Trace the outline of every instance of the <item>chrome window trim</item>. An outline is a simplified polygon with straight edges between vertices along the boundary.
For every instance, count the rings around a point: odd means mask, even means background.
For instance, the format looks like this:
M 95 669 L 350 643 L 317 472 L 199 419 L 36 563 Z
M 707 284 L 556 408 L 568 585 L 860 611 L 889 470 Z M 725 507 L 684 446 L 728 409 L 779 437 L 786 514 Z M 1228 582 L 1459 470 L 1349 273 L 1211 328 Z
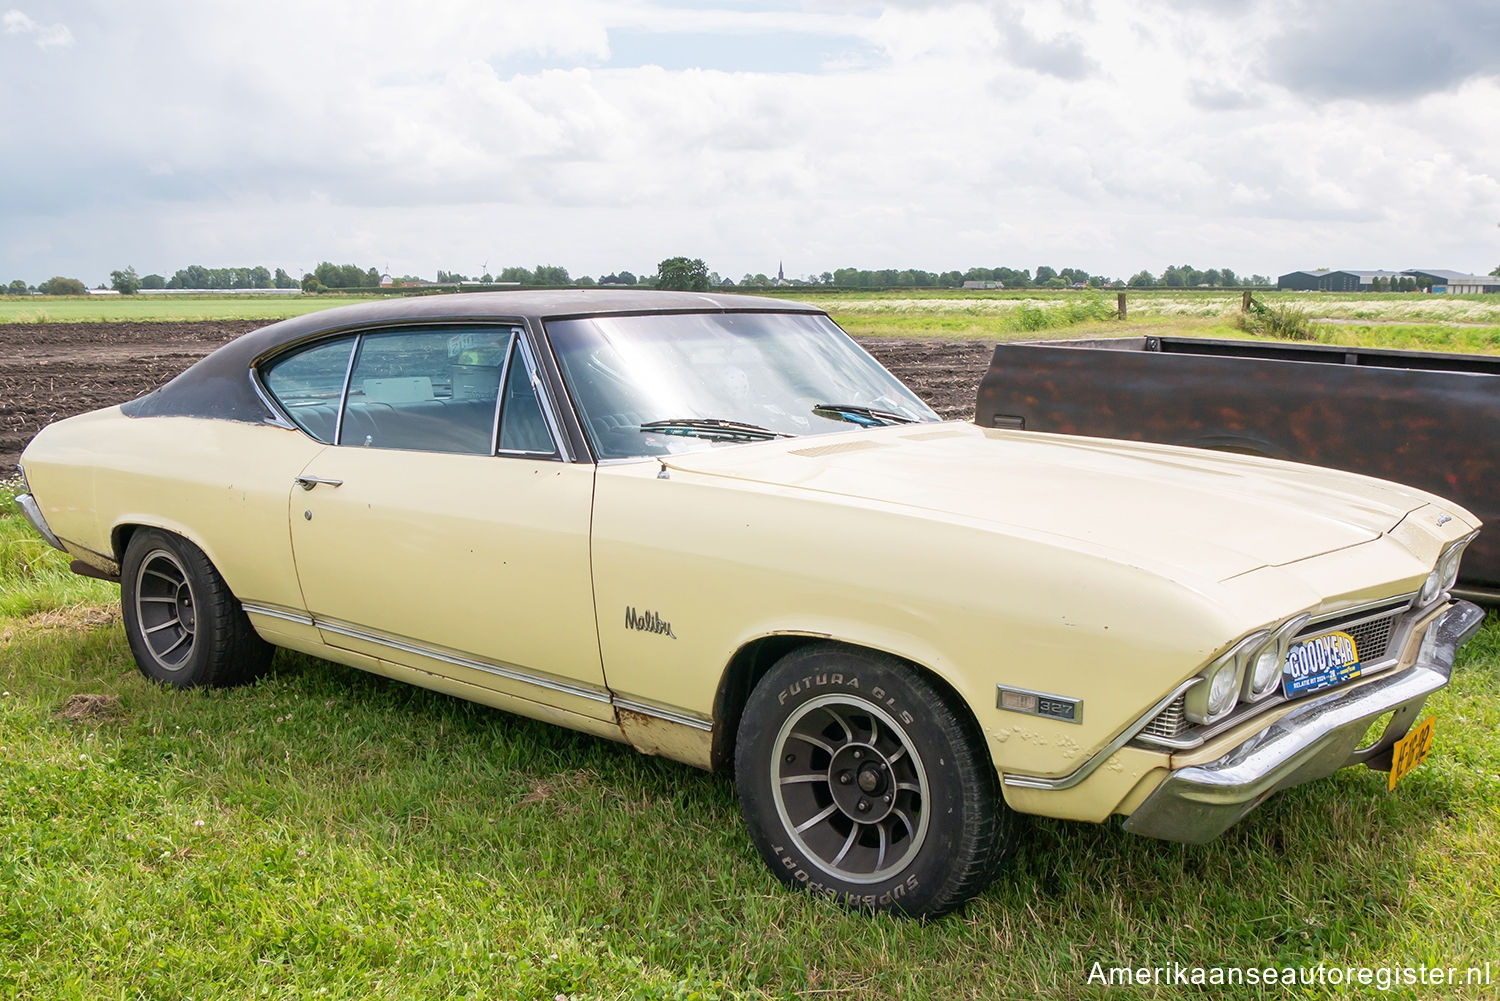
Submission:
M 1005 774 L 1002 784 L 1012 787 L 1055 791 L 1069 789 L 1079 784 L 1101 766 L 1111 756 L 1130 741 L 1176 698 L 1205 679 L 1196 676 L 1183 682 L 1126 728 L 1072 773 L 1058 778 L 1049 778 L 1010 773 Z
M 272 416 L 264 423 L 290 430 L 302 430 L 289 417 L 263 384 L 259 369 L 253 367 L 249 371 L 251 385 L 257 396 L 270 412 Z
M 508 329 L 514 342 L 520 343 L 529 365 L 528 371 L 556 449 L 552 454 L 492 448 L 492 454 L 577 461 L 559 422 L 549 394 L 541 384 L 531 350 L 524 335 L 529 326 L 524 317 L 479 319 L 454 317 L 429 320 L 408 320 L 341 327 L 315 334 L 262 353 L 252 360 L 249 370 L 252 385 L 262 402 L 270 407 L 274 418 L 266 423 L 299 431 L 320 444 L 340 446 L 344 413 L 358 349 L 366 334 L 397 332 L 428 332 L 433 329 L 464 327 L 503 327 Z M 262 381 L 261 368 L 268 363 L 316 346 L 319 342 L 336 340 L 343 337 L 352 337 L 350 356 L 348 360 L 336 418 L 334 442 L 321 442 L 294 422 L 284 406 L 279 403 Z M 498 415 L 491 441 L 498 444 Z M 497 412 L 500 406 L 499 394 L 497 390 Z M 511 356 L 507 347 L 507 365 Z
M 364 337 L 363 333 L 357 333 L 354 337 L 351 347 L 337 413 L 333 445 L 337 446 L 341 444 L 345 410 L 346 410 L 352 377 L 352 372 Z
M 495 455 L 499 450 L 499 443 L 500 426 L 505 386 L 514 352 L 517 339 L 517 331 L 513 329 L 506 350 L 500 373 L 494 410 L 493 415 L 490 454 Z
M 249 369 L 250 382 L 258 397 L 272 412 L 272 418 L 264 423 L 303 433 L 314 441 L 324 445 L 336 444 L 342 421 L 343 395 L 347 390 L 352 367 L 354 348 L 360 337 L 356 333 L 351 343 L 350 357 L 346 364 L 345 378 L 335 424 L 335 442 L 323 442 L 291 419 L 290 412 L 265 385 L 261 369 L 265 363 L 298 354 L 305 350 L 317 347 L 317 341 L 302 342 L 291 349 L 266 356 L 253 363 Z M 347 330 L 327 339 L 331 341 L 350 335 Z
M 529 343 L 523 338 L 518 338 L 523 362 L 526 367 L 528 379 L 536 396 L 554 446 L 554 455 L 567 461 L 572 461 L 572 454 L 561 428 L 559 419 L 553 407 L 547 390 L 539 376 L 536 361 Z M 521 453 L 528 455 L 538 455 L 541 453 Z M 501 385 L 501 394 L 503 395 L 505 385 Z
M 597 466 L 603 461 L 618 461 L 616 460 L 601 460 L 595 451 L 583 424 L 581 413 L 558 363 L 556 352 L 546 328 L 548 322 L 576 317 L 549 316 L 542 319 L 536 328 L 532 328 L 532 335 L 545 350 L 550 361 L 550 370 L 553 374 L 562 397 L 567 405 L 567 411 L 579 433 L 579 437 L 587 454 L 585 458 L 580 459 L 573 455 L 570 448 L 570 461 L 588 462 Z

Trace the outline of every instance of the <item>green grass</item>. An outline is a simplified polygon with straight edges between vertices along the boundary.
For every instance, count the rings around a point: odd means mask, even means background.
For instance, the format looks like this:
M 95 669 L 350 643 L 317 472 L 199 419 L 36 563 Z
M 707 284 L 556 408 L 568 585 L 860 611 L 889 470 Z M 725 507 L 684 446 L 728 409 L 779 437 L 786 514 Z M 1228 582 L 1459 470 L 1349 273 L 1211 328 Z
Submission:
M 382 298 L 373 296 L 311 295 L 287 296 L 98 296 L 58 297 L 52 296 L 0 297 L 0 323 L 164 321 L 277 320 L 333 307 Z
M 1376 326 L 1365 324 L 1332 324 L 1314 322 L 1313 326 L 1318 342 L 1347 346 L 1377 346 L 1413 350 L 1500 354 L 1500 324 L 1487 326 L 1481 325 L 1459 327 L 1436 324 L 1383 324 Z
M 1282 795 L 1209 846 L 1187 847 L 1131 837 L 1117 827 L 1035 821 L 1013 869 L 963 913 L 926 924 L 849 913 L 779 888 L 748 843 L 728 781 L 612 744 L 298 655 L 279 654 L 272 674 L 249 688 L 188 693 L 147 685 L 134 668 L 116 618 L 114 586 L 66 578 L 61 554 L 39 547 L 3 487 L 0 494 L 0 848 L 0 998 L 557 998 L 1117 998 L 1202 996 L 1179 988 L 1106 988 L 1086 983 L 1093 964 L 1387 965 L 1496 963 L 1500 952 L 1500 625 L 1494 618 L 1464 653 L 1453 685 L 1428 703 L 1439 717 L 1435 755 L 1390 795 L 1380 774 L 1356 769 Z M 69 699 L 86 694 L 114 697 L 99 716 L 68 719 Z M 1386 997 L 1488 996 L 1481 991 L 1410 988 Z M 1269 996 L 1343 997 L 1339 988 L 1269 992 Z M 1213 996 L 1265 997 L 1247 987 Z
M 1166 334 L 1183 336 L 1246 337 L 1238 292 L 1163 290 L 1127 290 L 1127 320 L 1116 319 L 1114 292 L 1018 291 L 831 293 L 813 299 L 850 333 L 863 336 L 964 338 L 997 341 L 1037 338 L 1075 338 Z M 1377 293 L 1310 295 L 1295 293 L 1255 293 L 1272 317 L 1298 319 L 1316 341 L 1333 344 L 1489 353 L 1500 353 L 1500 296 L 1421 296 Z M 1262 324 L 1268 334 L 1278 333 L 1273 324 Z

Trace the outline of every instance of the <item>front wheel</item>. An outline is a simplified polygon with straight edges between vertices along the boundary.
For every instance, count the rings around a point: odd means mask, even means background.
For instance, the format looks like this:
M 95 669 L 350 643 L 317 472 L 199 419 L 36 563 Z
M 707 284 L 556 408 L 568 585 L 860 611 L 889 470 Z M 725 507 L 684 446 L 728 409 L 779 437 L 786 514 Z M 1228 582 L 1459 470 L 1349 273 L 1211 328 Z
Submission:
M 834 644 L 815 644 L 789 653 L 755 686 L 742 717 L 736 748 L 736 779 L 743 817 L 762 856 L 782 881 L 849 906 L 927 917 L 949 912 L 985 889 L 1014 844 L 1017 817 L 1005 806 L 978 727 L 959 702 L 911 666 L 895 658 Z
M 121 563 L 122 612 L 129 645 L 141 672 L 149 679 L 182 687 L 225 686 L 251 681 L 268 666 L 274 649 L 255 632 L 245 613 L 210 560 L 199 548 L 182 537 L 154 529 L 141 529 L 132 536 Z

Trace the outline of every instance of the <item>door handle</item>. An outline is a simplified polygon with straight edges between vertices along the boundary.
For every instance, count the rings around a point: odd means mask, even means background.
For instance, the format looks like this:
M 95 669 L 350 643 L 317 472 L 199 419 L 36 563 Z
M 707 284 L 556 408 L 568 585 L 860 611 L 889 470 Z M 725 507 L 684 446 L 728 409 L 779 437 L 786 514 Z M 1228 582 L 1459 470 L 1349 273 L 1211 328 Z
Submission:
M 323 484 L 335 488 L 341 485 L 343 481 L 339 479 L 326 478 L 314 476 L 301 475 L 295 478 L 295 482 L 303 487 L 303 489 L 309 491 L 319 484 Z

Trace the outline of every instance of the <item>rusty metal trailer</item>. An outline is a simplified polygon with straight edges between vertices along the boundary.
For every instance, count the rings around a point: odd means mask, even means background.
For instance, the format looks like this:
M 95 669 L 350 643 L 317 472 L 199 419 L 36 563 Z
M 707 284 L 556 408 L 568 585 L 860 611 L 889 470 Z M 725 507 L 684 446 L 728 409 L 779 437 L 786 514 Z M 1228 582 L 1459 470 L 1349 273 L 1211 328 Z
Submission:
M 1500 356 L 1336 347 L 1327 345 L 1151 336 L 1092 340 L 999 343 L 977 394 L 976 423 L 987 426 L 1150 441 L 1240 452 L 1338 468 L 1410 484 L 1454 500 L 1478 515 L 1488 526 L 1466 553 L 1460 585 L 1467 593 L 1494 601 L 1500 598 Z

